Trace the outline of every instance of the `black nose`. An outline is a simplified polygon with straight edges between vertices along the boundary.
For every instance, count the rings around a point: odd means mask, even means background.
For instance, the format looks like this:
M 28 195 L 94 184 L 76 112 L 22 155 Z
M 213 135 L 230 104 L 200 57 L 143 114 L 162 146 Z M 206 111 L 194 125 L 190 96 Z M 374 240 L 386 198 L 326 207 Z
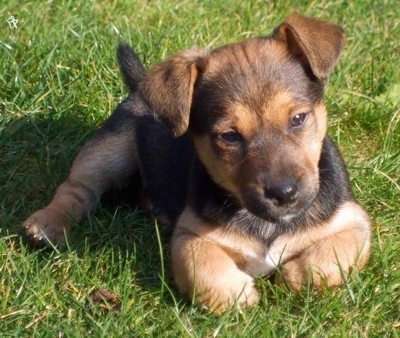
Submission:
M 294 203 L 297 199 L 299 194 L 298 190 L 298 186 L 295 181 L 288 181 L 278 185 L 274 186 L 270 188 L 265 189 L 265 198 L 272 200 L 275 205 L 281 206 L 288 205 Z

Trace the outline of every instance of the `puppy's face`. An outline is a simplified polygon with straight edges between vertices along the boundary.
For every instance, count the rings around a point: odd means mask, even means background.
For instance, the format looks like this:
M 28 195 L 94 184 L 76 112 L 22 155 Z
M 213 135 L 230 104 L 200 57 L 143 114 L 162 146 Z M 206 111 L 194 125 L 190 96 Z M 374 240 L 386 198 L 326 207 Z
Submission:
M 189 126 L 199 157 L 214 181 L 234 195 L 247 209 L 256 215 L 274 221 L 288 221 L 306 208 L 315 199 L 319 186 L 319 176 L 318 165 L 322 144 L 326 131 L 326 113 L 323 101 L 323 86 L 297 62 L 293 60 L 282 44 L 273 40 L 255 39 L 238 44 L 230 45 L 215 51 L 210 54 L 195 87 Z
M 240 43 L 228 45 L 210 52 L 196 49 L 178 53 L 152 69 L 140 86 L 140 93 L 154 113 L 176 136 L 190 131 L 199 157 L 213 180 L 233 195 L 251 212 L 260 217 L 273 221 L 289 221 L 306 209 L 315 198 L 319 188 L 319 173 L 318 166 L 323 141 L 326 131 L 326 113 L 323 101 L 323 90 L 324 82 L 340 55 L 345 39 L 343 31 L 340 27 L 329 23 L 295 14 L 290 16 L 276 29 L 271 37 L 251 39 Z

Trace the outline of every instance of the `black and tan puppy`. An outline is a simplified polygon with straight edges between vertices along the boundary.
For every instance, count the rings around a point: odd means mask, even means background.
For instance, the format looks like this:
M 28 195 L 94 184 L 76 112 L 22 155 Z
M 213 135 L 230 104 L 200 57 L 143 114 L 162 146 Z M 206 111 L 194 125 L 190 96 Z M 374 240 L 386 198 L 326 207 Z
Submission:
M 244 306 L 254 304 L 259 297 L 254 285 L 254 277 L 269 275 L 280 265 L 283 279 L 297 290 L 309 280 L 317 287 L 342 284 L 342 275 L 363 267 L 368 259 L 370 248 L 370 223 L 367 215 L 353 197 L 345 167 L 339 152 L 327 135 L 327 115 L 323 97 L 325 80 L 339 57 L 345 38 L 341 28 L 333 24 L 292 14 L 276 29 L 271 37 L 251 39 L 212 50 L 194 49 L 181 52 L 158 64 L 147 74 L 135 55 L 126 44 L 119 47 L 118 56 L 123 76 L 131 91 L 98 133 L 85 145 L 75 160 L 68 178 L 58 189 L 52 202 L 45 208 L 34 213 L 24 224 L 26 234 L 35 243 L 52 242 L 62 244 L 71 220 L 81 221 L 106 190 L 124 186 L 135 172 L 139 170 L 148 195 L 153 215 L 162 222 L 175 227 L 171 245 L 171 257 L 175 281 L 181 293 L 217 310 L 223 310 L 234 303 Z

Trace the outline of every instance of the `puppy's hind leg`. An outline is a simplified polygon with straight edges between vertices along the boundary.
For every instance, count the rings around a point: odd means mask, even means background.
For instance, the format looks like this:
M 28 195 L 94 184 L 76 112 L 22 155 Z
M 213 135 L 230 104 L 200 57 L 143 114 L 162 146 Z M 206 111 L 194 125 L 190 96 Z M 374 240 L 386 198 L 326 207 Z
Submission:
M 137 155 L 135 147 L 135 119 L 130 110 L 129 99 L 122 103 L 104 125 L 82 148 L 74 162 L 67 180 L 59 186 L 53 199 L 48 206 L 35 212 L 24 222 L 23 227 L 28 238 L 36 247 L 51 243 L 61 245 L 65 244 L 65 233 L 69 230 L 71 221 L 80 221 L 93 209 L 103 193 L 112 188 L 119 188 L 124 186 L 138 167 L 137 162 Z

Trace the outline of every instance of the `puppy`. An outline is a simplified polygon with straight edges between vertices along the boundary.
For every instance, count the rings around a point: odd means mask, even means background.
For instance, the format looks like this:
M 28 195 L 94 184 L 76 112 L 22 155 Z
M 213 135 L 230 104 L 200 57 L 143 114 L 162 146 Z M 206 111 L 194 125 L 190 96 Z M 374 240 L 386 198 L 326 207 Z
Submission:
M 134 173 L 139 171 L 149 199 L 152 214 L 161 222 L 174 228 L 170 250 L 174 277 L 178 289 L 188 297 L 217 311 L 223 311 L 233 304 L 249 307 L 260 297 L 254 286 L 254 277 L 271 275 L 279 266 L 283 280 L 296 290 L 310 281 L 317 288 L 342 284 L 343 276 L 365 265 L 369 257 L 371 234 L 369 218 L 352 194 L 347 173 L 341 155 L 327 134 L 327 114 L 323 98 L 325 81 L 339 57 L 345 40 L 341 27 L 326 22 L 294 14 L 290 16 L 268 37 L 255 38 L 221 47 L 214 50 L 190 49 L 176 54 L 157 65 L 147 73 L 133 51 L 127 45 L 119 45 L 118 56 L 121 71 L 131 93 L 79 153 L 66 180 L 58 189 L 51 203 L 45 208 L 34 213 L 24 224 L 26 234 L 34 244 L 63 244 L 72 220 L 80 222 L 107 190 L 125 187 Z

